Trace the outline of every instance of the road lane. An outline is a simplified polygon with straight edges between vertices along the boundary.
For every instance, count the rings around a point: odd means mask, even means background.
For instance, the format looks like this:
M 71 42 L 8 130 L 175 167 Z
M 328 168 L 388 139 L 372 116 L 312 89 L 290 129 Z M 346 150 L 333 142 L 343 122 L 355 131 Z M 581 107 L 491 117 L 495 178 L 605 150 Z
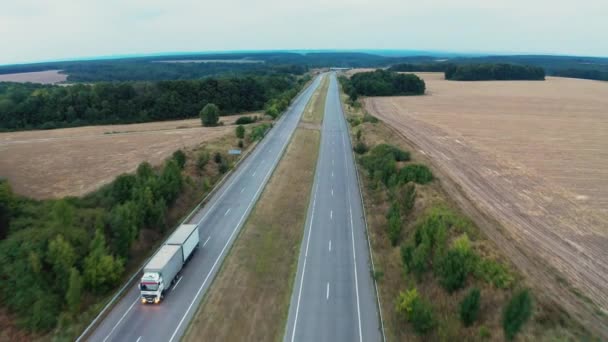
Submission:
M 319 156 L 311 199 L 289 312 L 284 341 L 381 341 L 382 336 L 375 289 L 371 274 L 371 267 L 366 230 L 348 129 L 341 107 L 336 76 L 332 73 L 327 96 Z
M 204 294 L 210 285 L 232 243 L 284 151 L 312 94 L 319 84 L 318 76 L 309 87 L 298 96 L 290 107 L 264 139 L 210 200 L 206 206 L 193 215 L 188 223 L 198 223 L 202 244 L 182 271 L 178 290 L 170 292 L 160 305 L 143 305 L 139 303 L 139 291 L 137 285 L 130 288 L 124 296 L 90 335 L 88 341 L 178 341 L 183 334 Z

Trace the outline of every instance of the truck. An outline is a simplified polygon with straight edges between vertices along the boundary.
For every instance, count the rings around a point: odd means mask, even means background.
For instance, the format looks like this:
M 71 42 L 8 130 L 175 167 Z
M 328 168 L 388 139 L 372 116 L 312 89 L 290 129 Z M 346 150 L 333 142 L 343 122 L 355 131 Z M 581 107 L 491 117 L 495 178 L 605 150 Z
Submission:
M 140 285 L 141 301 L 143 304 L 150 303 L 158 304 L 163 300 L 165 295 L 172 285 L 177 281 L 178 275 L 199 245 L 200 241 L 198 225 L 186 224 L 182 224 L 167 240 L 144 267 Z

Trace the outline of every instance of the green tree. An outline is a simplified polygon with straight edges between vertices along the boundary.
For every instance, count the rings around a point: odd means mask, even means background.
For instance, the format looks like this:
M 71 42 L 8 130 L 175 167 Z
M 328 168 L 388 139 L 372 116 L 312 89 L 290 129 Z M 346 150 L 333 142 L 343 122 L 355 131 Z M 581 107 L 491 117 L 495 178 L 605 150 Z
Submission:
M 198 154 L 196 162 L 196 166 L 199 173 L 200 175 L 208 163 L 210 159 L 210 156 L 208 152 L 204 151 Z
M 415 332 L 419 334 L 425 334 L 434 328 L 436 324 L 432 307 L 430 303 L 426 299 L 420 298 L 413 302 L 412 307 L 411 318 L 410 320 L 413 326 Z
M 112 246 L 117 254 L 123 257 L 127 257 L 131 246 L 137 237 L 138 232 L 136 207 L 134 203 L 129 201 L 123 204 L 119 204 L 113 208 L 110 213 L 109 225 L 112 238 Z
M 456 249 L 450 249 L 445 256 L 441 257 L 435 270 L 440 279 L 439 280 L 446 290 L 451 293 L 452 292 L 463 287 L 470 269 L 469 265 L 470 255 L 467 254 Z
M 180 170 L 183 170 L 186 162 L 186 154 L 180 149 L 173 153 L 172 158 L 177 162 L 177 166 L 178 164 Z
M 117 283 L 124 269 L 123 262 L 108 254 L 104 235 L 101 229 L 97 229 L 93 241 L 91 242 L 90 251 L 84 262 L 84 280 L 87 287 L 92 291 L 96 293 L 104 293 Z
M 70 275 L 68 287 L 65 298 L 69 311 L 73 314 L 77 313 L 81 303 L 82 287 L 83 286 L 82 281 L 80 274 L 76 268 L 71 268 Z
M 460 305 L 460 318 L 465 326 L 469 326 L 473 324 L 477 317 L 479 311 L 480 303 L 480 290 L 477 288 L 472 288 L 463 300 Z
M 503 312 L 503 328 L 505 335 L 508 340 L 512 340 L 531 316 L 532 314 L 532 299 L 528 290 L 521 290 L 513 296 Z
M 215 126 L 218 124 L 220 111 L 218 107 L 214 104 L 213 103 L 209 103 L 200 111 L 199 115 L 203 126 Z
M 183 184 L 183 181 L 180 169 L 176 161 L 174 160 L 170 160 L 165 163 L 160 178 L 160 182 L 161 194 L 164 199 L 166 203 L 172 203 L 176 199 L 180 192 Z
M 11 188 L 7 181 L 3 180 L 0 180 L 0 241 L 7 236 L 10 222 L 14 209 L 15 202 L 13 193 Z
M 62 235 L 57 235 L 54 239 L 49 242 L 46 261 L 51 265 L 57 286 L 61 289 L 65 289 L 68 282 L 70 271 L 76 260 L 76 253 L 70 243 L 64 239 Z
M 240 139 L 243 139 L 245 135 L 245 129 L 243 125 L 238 125 L 235 130 L 236 137 Z

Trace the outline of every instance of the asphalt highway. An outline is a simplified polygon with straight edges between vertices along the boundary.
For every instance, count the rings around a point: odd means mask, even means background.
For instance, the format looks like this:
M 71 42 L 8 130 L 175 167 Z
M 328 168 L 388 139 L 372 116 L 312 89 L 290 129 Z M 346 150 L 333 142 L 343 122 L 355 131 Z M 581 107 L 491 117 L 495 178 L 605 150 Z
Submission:
M 301 249 L 284 338 L 285 342 L 304 341 L 382 341 L 382 335 L 375 288 L 371 273 L 371 263 L 361 200 L 347 125 L 340 102 L 336 77 L 332 72 L 326 102 L 319 156 Z
M 212 282 L 224 258 L 282 155 L 312 94 L 319 84 L 319 76 L 295 100 L 262 141 L 226 181 L 205 206 L 193 215 L 189 223 L 198 224 L 200 232 L 200 247 L 185 266 L 176 284 L 170 289 L 163 302 L 158 305 L 145 305 L 140 303 L 138 284 L 133 285 L 91 333 L 87 340 L 96 342 L 119 341 L 147 342 L 152 341 L 178 341 L 184 333 L 202 298 Z

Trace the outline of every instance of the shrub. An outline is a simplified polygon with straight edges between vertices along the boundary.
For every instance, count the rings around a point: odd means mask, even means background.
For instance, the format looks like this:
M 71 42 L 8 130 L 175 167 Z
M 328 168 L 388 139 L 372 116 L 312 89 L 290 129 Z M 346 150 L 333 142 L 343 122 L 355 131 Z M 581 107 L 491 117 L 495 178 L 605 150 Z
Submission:
M 216 164 L 220 164 L 221 163 L 223 159 L 221 154 L 220 152 L 216 152 L 214 155 L 214 161 Z
M 355 145 L 353 149 L 355 153 L 359 154 L 363 154 L 367 152 L 368 150 L 368 146 L 367 148 L 366 144 L 361 141 L 358 141 Z
M 184 167 L 186 162 L 186 154 L 180 149 L 173 153 L 172 157 L 176 162 L 178 166 L 182 171 Z
M 521 290 L 514 295 L 506 307 L 503 313 L 503 327 L 505 335 L 508 340 L 512 340 L 531 316 L 532 312 L 532 299 L 528 290 Z
M 379 121 L 376 117 L 366 112 L 364 115 L 362 120 L 363 122 L 376 123 Z
M 214 104 L 213 103 L 209 103 L 200 111 L 199 115 L 203 126 L 215 126 L 218 124 L 219 120 L 219 115 L 220 111 L 218 107 Z
M 361 129 L 358 129 L 356 133 L 356 137 L 357 141 L 361 141 L 362 133 Z
M 489 329 L 486 326 L 482 325 L 479 329 L 478 334 L 481 339 L 488 339 L 491 337 L 491 333 Z
M 413 305 L 415 301 L 419 300 L 419 296 L 418 292 L 416 288 L 409 289 L 405 292 L 401 291 L 397 299 L 396 306 L 396 311 L 404 320 L 410 321 L 413 309 Z
M 256 121 L 255 117 L 245 116 L 241 116 L 243 117 L 239 117 L 235 122 L 235 124 L 239 125 L 243 125 L 252 123 Z
M 460 318 L 465 326 L 469 326 L 473 324 L 477 317 L 479 311 L 480 301 L 480 290 L 476 288 L 472 288 L 463 300 L 460 305 Z
M 469 262 L 470 256 L 467 254 L 455 249 L 450 249 L 445 256 L 439 258 L 439 262 L 436 268 L 436 272 L 439 278 L 441 285 L 450 293 L 464 286 L 469 270 Z
M 260 124 L 260 125 L 253 128 L 250 136 L 252 141 L 253 140 L 261 140 L 272 126 L 269 124 Z
M 425 184 L 431 182 L 434 178 L 432 173 L 428 167 L 424 165 L 418 164 L 411 164 L 402 168 L 399 172 L 399 181 L 405 183 L 410 182 L 414 182 L 420 184 Z
M 402 226 L 400 212 L 399 207 L 397 203 L 393 203 L 391 206 L 387 215 L 388 223 L 388 236 L 392 246 L 396 246 L 399 240 L 401 233 Z
M 482 279 L 496 287 L 504 289 L 510 287 L 513 283 L 514 279 L 512 275 L 507 268 L 507 267 L 497 261 L 485 259 L 481 259 L 474 263 L 473 274 L 478 278 Z
M 243 148 L 244 146 L 243 140 L 239 140 L 238 142 L 238 146 L 239 148 Z
M 395 194 L 401 210 L 401 215 L 408 215 L 413 208 L 415 203 L 416 193 L 416 188 L 414 184 L 410 182 L 410 183 L 403 184 L 398 187 Z
M 218 169 L 221 174 L 223 174 L 227 172 L 230 168 L 230 165 L 226 159 L 223 159 L 220 163 Z
M 235 133 L 237 138 L 242 139 L 244 138 L 245 134 L 245 130 L 244 126 L 240 125 L 238 125 L 235 129 Z
M 431 304 L 428 301 L 421 298 L 417 298 L 419 299 L 413 301 L 411 316 L 410 320 L 413 326 L 415 332 L 422 335 L 425 334 L 434 328 L 436 324 Z
M 200 174 L 201 173 L 209 161 L 210 160 L 210 156 L 208 152 L 202 152 L 198 154 L 196 162 L 196 167 Z

